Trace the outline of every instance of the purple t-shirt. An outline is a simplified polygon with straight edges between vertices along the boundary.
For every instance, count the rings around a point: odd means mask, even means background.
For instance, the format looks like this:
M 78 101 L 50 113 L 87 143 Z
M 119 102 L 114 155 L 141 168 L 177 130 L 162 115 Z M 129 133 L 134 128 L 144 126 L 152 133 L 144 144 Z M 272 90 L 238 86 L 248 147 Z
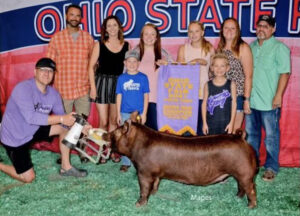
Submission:
M 21 146 L 31 140 L 33 136 L 40 126 L 44 125 L 48 125 L 48 116 L 52 113 L 58 115 L 64 114 L 64 110 L 61 97 L 57 91 L 51 86 L 47 86 L 46 93 L 43 93 L 37 88 L 36 83 L 34 78 L 31 78 L 20 83 L 14 88 L 6 106 L 0 129 L 0 138 L 2 143 L 8 146 L 15 147 Z

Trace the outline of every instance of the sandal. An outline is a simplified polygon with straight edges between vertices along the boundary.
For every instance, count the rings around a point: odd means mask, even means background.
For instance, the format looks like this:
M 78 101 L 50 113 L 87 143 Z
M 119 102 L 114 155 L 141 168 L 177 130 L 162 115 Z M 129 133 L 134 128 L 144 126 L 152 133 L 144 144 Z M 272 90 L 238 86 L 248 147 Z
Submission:
M 276 175 L 276 173 L 275 173 L 271 170 L 266 170 L 263 175 L 262 178 L 263 180 L 269 182 L 273 181 Z
M 118 163 L 122 160 L 121 159 L 120 155 L 116 153 L 112 153 L 110 157 L 111 157 L 111 158 L 114 163 Z
M 68 170 L 64 170 L 66 169 L 61 168 L 60 173 L 61 176 L 66 176 L 81 177 L 86 177 L 88 173 L 86 170 L 82 169 L 78 169 L 74 167 L 73 167 Z

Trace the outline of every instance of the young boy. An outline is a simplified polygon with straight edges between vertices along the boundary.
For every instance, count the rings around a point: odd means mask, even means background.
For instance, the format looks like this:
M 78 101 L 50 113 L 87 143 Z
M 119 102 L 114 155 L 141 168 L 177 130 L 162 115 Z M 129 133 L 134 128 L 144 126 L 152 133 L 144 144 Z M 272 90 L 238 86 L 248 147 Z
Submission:
M 117 83 L 116 91 L 117 97 L 117 120 L 119 125 L 124 123 L 125 120 L 129 119 L 131 112 L 138 111 L 141 116 L 143 125 L 146 121 L 147 111 L 148 107 L 149 93 L 149 84 L 148 79 L 146 75 L 138 71 L 139 63 L 139 56 L 138 52 L 132 50 L 126 52 L 124 64 L 127 72 L 119 76 Z M 119 171 L 126 172 L 131 165 L 131 161 L 126 156 L 122 156 L 121 160 L 122 164 Z
M 205 135 L 209 134 L 211 135 L 216 134 L 233 133 L 233 126 L 235 118 L 236 110 L 236 86 L 234 82 L 226 78 L 226 72 L 228 72 L 230 68 L 227 56 L 224 54 L 218 53 L 213 56 L 211 60 L 211 70 L 214 75 L 213 79 L 207 82 L 204 87 L 204 96 L 202 106 L 203 132 Z

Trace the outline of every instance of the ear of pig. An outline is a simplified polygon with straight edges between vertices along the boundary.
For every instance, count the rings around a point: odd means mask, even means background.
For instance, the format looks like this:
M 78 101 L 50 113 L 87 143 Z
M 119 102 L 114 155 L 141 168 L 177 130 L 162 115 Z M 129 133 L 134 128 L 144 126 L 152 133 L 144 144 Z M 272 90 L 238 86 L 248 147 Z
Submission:
M 130 120 L 126 120 L 124 124 L 122 129 L 122 133 L 125 134 L 128 132 L 131 125 L 131 120 L 129 119 Z

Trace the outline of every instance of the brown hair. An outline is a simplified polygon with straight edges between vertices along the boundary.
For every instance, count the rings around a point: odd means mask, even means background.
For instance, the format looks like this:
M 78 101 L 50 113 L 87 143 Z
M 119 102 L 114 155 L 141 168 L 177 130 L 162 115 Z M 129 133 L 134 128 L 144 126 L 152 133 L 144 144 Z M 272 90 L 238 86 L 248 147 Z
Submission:
M 151 23 L 146 23 L 148 24 L 145 24 L 141 31 L 140 37 L 140 41 L 138 47 L 139 45 L 140 55 L 140 61 L 143 57 L 144 53 L 144 47 L 143 34 L 146 27 L 152 27 L 156 32 L 156 40 L 154 44 L 154 50 L 155 58 L 155 62 L 154 62 L 156 68 L 158 68 L 158 67 L 155 63 L 157 60 L 161 59 L 162 55 L 161 54 L 161 39 L 160 34 L 158 29 L 155 25 Z
M 212 44 L 204 38 L 204 33 L 203 35 L 203 36 L 201 40 L 201 45 L 205 55 L 207 55 L 211 49 L 212 48 Z M 193 21 L 189 24 L 188 28 L 193 24 L 198 24 L 196 25 L 200 26 L 201 30 L 204 32 L 205 32 L 205 29 L 203 23 L 201 23 L 198 21 Z
M 118 17 L 114 15 L 111 15 L 107 17 L 103 22 L 101 28 L 101 37 L 100 39 L 102 43 L 108 42 L 107 41 L 109 38 L 108 34 L 106 30 L 107 26 L 107 22 L 111 19 L 114 19 L 117 23 L 119 28 L 118 37 L 119 41 L 120 39 L 120 43 L 121 45 L 124 41 L 123 28 L 121 23 Z
M 235 37 L 231 46 L 231 49 L 236 56 L 239 56 L 239 51 L 241 44 L 245 43 L 241 37 L 241 34 L 240 27 L 236 19 L 231 17 L 226 19 L 225 19 L 221 26 L 220 35 L 220 40 L 218 45 L 217 52 L 221 52 L 224 48 L 226 44 L 226 41 L 224 36 L 223 33 L 224 30 L 223 29 L 226 22 L 230 20 L 234 22 L 237 32 Z

